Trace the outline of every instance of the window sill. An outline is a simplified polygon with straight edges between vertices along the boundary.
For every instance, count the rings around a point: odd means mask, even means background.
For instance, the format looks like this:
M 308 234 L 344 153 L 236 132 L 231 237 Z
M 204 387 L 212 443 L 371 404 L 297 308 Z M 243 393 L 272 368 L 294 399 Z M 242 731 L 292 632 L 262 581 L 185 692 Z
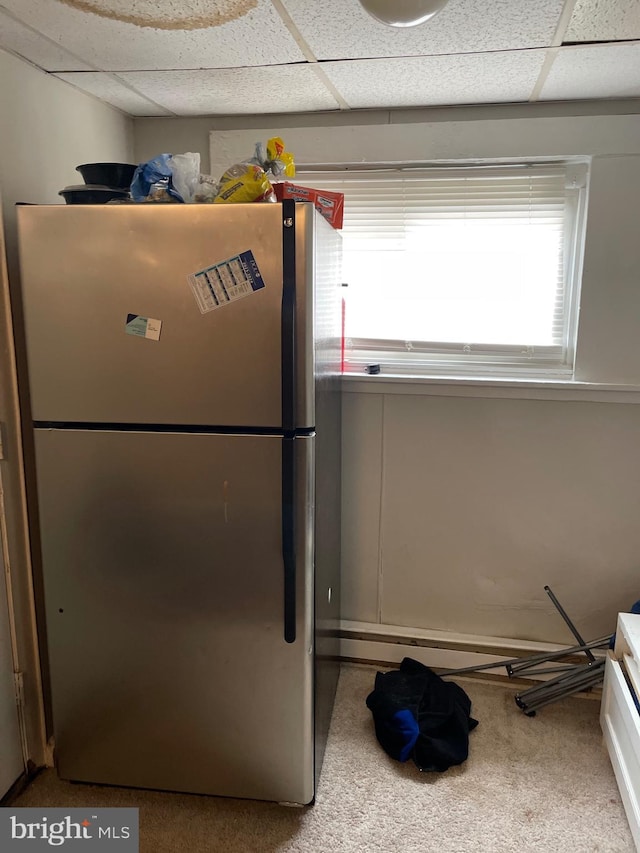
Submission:
M 436 396 L 580 401 L 634 404 L 640 403 L 640 385 L 595 383 L 570 380 L 558 380 L 441 376 L 421 377 L 389 374 L 364 376 L 359 374 L 346 373 L 341 376 L 343 392 Z

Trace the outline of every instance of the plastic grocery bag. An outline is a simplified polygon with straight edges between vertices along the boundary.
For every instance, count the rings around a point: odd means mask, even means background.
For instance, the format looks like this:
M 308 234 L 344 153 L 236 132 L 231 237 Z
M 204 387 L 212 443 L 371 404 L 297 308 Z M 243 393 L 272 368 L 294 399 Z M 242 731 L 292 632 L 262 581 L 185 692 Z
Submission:
M 197 191 L 200 177 L 200 153 L 188 152 L 187 153 L 174 155 L 170 158 L 169 165 L 172 175 L 172 183 L 175 190 L 186 204 L 193 202 Z
M 184 201 L 173 185 L 173 174 L 170 163 L 172 158 L 171 154 L 161 154 L 151 160 L 139 165 L 134 174 L 131 186 L 131 193 L 134 200 L 138 202 L 153 201 L 174 201 L 179 202 Z

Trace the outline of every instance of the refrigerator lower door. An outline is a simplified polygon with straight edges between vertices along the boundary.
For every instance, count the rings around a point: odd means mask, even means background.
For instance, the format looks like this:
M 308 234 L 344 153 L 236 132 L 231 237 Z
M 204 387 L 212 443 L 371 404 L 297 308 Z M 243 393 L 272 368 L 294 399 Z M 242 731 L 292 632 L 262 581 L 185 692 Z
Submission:
M 313 714 L 313 438 L 296 440 L 297 510 L 296 642 L 285 643 L 283 627 L 283 573 L 281 512 L 282 438 L 274 436 L 63 430 L 36 430 L 36 455 L 57 768 L 61 777 L 72 780 L 299 803 L 309 803 L 314 797 Z

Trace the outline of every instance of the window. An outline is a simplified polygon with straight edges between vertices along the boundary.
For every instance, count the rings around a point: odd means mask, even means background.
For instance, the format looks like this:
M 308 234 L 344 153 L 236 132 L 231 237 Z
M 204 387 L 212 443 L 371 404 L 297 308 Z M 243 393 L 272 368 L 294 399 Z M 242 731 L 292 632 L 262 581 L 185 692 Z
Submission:
M 303 173 L 299 183 L 345 193 L 344 251 L 346 371 L 361 372 L 378 363 L 383 374 L 428 374 L 541 375 L 568 376 L 573 368 L 582 227 L 585 205 L 586 163 L 557 163 L 384 170 Z

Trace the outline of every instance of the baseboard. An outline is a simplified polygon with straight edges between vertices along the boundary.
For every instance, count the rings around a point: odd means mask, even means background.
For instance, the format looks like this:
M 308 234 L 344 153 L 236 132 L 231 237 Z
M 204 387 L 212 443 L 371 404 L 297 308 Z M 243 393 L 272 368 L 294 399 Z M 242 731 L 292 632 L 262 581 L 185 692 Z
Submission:
M 343 660 L 394 667 L 398 665 L 404 657 L 411 657 L 436 670 L 451 670 L 495 664 L 494 668 L 485 671 L 486 677 L 507 676 L 505 663 L 514 658 L 525 658 L 531 655 L 555 652 L 571 646 L 571 641 L 565 645 L 498 637 L 463 634 L 436 630 L 414 629 L 398 626 L 342 620 L 340 630 L 340 655 Z M 572 660 L 583 663 L 584 655 L 576 655 Z

